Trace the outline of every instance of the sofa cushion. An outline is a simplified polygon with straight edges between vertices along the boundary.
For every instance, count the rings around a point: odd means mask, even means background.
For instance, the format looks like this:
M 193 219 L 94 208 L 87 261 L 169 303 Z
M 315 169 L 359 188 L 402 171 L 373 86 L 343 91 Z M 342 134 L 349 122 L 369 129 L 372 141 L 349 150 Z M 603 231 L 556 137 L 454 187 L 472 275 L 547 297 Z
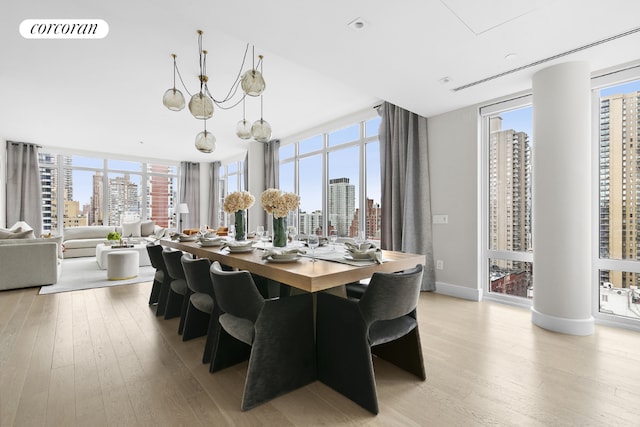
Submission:
M 149 236 L 154 235 L 155 229 L 155 225 L 154 221 L 150 220 L 146 220 L 148 221 L 142 221 L 141 224 L 141 236 Z
M 135 222 L 127 223 L 123 223 L 122 226 L 122 236 L 123 238 L 128 237 L 140 237 L 142 236 L 141 231 L 141 221 L 137 221 Z
M 72 249 L 83 248 L 94 248 L 100 243 L 106 243 L 109 241 L 105 238 L 88 238 L 86 239 L 79 239 L 65 240 L 64 243 L 66 250 Z
M 0 229 L 0 239 L 30 239 L 35 237 L 32 230 L 23 230 L 19 227 L 15 230 Z
M 63 257 L 62 236 L 54 236 L 50 238 L 37 238 L 11 239 L 0 239 L 0 245 L 21 245 L 38 243 L 55 242 L 58 248 L 58 257 L 61 258 Z
M 115 227 L 111 226 L 81 226 L 79 227 L 74 227 L 64 228 L 63 237 L 64 235 L 64 241 L 82 239 L 92 239 L 99 238 L 106 239 L 107 234 L 110 232 L 115 231 Z

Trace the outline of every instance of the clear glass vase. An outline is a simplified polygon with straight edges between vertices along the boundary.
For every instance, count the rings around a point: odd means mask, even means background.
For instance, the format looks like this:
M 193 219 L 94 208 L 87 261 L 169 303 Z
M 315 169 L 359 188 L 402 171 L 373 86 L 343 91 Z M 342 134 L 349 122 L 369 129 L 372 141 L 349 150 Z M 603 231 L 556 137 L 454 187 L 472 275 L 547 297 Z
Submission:
M 246 210 L 242 210 L 235 212 L 235 240 L 238 241 L 246 240 Z
M 274 247 L 285 247 L 287 243 L 287 217 L 275 218 L 274 216 L 273 221 L 273 237 L 272 242 Z

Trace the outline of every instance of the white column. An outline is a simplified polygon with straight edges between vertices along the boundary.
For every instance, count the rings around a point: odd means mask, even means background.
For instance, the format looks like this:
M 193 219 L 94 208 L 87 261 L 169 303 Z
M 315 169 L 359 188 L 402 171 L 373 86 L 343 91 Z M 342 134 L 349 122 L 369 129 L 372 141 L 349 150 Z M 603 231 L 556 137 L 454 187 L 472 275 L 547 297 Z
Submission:
M 594 320 L 592 316 L 591 245 L 591 137 L 590 133 L 591 103 L 590 73 L 589 64 L 584 62 L 571 62 L 552 66 L 533 75 L 533 140 L 532 144 L 533 186 L 533 276 L 534 290 L 532 314 L 532 322 L 542 328 L 573 335 L 591 335 L 594 330 Z

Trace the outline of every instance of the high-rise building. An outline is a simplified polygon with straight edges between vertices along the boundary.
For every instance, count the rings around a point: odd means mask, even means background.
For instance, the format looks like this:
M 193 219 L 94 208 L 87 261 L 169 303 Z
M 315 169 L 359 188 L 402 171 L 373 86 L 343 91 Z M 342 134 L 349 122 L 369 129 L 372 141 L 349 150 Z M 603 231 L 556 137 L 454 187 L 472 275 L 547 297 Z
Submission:
M 170 228 L 170 221 L 173 210 L 170 211 L 170 201 L 172 206 L 175 199 L 175 189 L 173 184 L 174 180 L 167 176 L 170 171 L 170 167 L 165 165 L 158 165 L 150 164 L 149 169 L 150 175 L 148 180 L 147 191 L 148 194 L 146 198 L 147 206 L 147 211 L 149 214 L 149 219 L 153 220 L 158 225 L 164 228 Z M 154 173 L 164 174 L 164 176 L 158 175 Z
M 531 162 L 529 138 L 527 133 L 510 129 L 502 130 L 502 117 L 492 117 L 490 121 L 489 178 L 489 249 L 496 250 L 525 252 L 531 250 L 531 185 L 530 178 Z M 518 296 L 527 297 L 527 284 L 521 280 L 522 277 L 531 278 L 530 264 L 496 258 L 491 264 L 491 291 L 513 294 Z M 520 285 L 516 287 L 504 280 L 509 277 L 518 277 Z
M 120 225 L 122 219 L 129 215 L 135 216 L 139 217 L 140 211 L 140 198 L 138 195 L 138 184 L 131 182 L 129 174 L 124 175 L 109 179 L 108 191 L 109 217 L 108 225 Z
M 323 218 L 321 210 L 317 210 L 311 213 L 300 212 L 299 217 L 300 224 L 299 229 L 299 234 L 322 234 L 322 224 Z
M 39 157 L 40 175 L 42 195 L 42 200 L 43 232 L 49 232 L 57 230 L 57 222 L 55 208 L 55 175 L 57 170 L 56 160 L 56 156 L 54 155 L 40 153 Z
M 640 149 L 637 144 L 640 137 L 640 91 L 623 94 L 618 94 L 600 98 L 600 152 L 599 175 L 600 188 L 599 197 L 599 222 L 600 257 L 621 260 L 640 260 L 640 205 L 638 201 L 640 197 Z M 610 282 L 614 287 L 623 288 L 638 284 L 640 277 L 636 272 L 612 271 L 600 271 L 600 283 Z
M 104 188 L 102 172 L 96 171 L 93 177 L 92 186 L 92 195 L 90 199 L 90 211 L 88 217 L 88 223 L 91 225 L 104 225 L 104 211 L 103 206 Z
M 339 178 L 329 180 L 328 199 L 328 216 L 329 224 L 337 230 L 338 236 L 344 237 L 348 236 L 352 237 L 350 230 L 352 220 L 356 211 L 355 200 L 355 185 L 349 183 L 349 178 Z

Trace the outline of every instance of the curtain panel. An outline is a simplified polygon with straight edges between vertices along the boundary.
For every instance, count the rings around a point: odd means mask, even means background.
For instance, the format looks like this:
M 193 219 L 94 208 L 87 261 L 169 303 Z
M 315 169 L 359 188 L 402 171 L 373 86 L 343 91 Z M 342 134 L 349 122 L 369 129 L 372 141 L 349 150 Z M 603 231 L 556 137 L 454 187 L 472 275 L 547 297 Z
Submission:
M 270 141 L 265 144 L 265 154 L 264 167 L 265 175 L 264 180 L 265 186 L 264 190 L 271 188 L 279 188 L 279 156 L 280 140 L 275 139 Z M 269 232 L 272 232 L 272 222 L 266 211 L 264 211 L 264 223 L 268 225 Z M 258 202 L 261 195 L 257 195 Z
M 426 258 L 422 288 L 425 291 L 435 291 L 435 275 L 433 251 L 427 131 L 427 119 L 389 103 L 385 102 L 377 109 L 382 118 L 379 133 L 381 164 L 381 206 L 382 210 L 381 239 L 382 248 L 397 251 L 424 254 Z
M 24 221 L 32 227 L 36 236 L 40 236 L 42 232 L 42 194 L 38 160 L 38 146 L 33 144 L 7 141 L 7 166 L 6 193 L 7 197 L 6 204 L 6 221 L 8 227 L 19 221 Z
M 182 228 L 200 228 L 200 182 L 199 163 L 185 162 L 181 162 L 181 174 L 180 197 L 180 203 L 187 203 L 189 210 L 189 214 L 181 214 L 183 221 Z M 180 218 L 177 219 L 179 223 Z
M 210 164 L 210 183 L 209 212 L 208 224 L 210 228 L 217 229 L 220 225 L 219 213 L 220 207 L 220 181 L 219 177 L 221 162 L 219 161 L 215 161 Z

